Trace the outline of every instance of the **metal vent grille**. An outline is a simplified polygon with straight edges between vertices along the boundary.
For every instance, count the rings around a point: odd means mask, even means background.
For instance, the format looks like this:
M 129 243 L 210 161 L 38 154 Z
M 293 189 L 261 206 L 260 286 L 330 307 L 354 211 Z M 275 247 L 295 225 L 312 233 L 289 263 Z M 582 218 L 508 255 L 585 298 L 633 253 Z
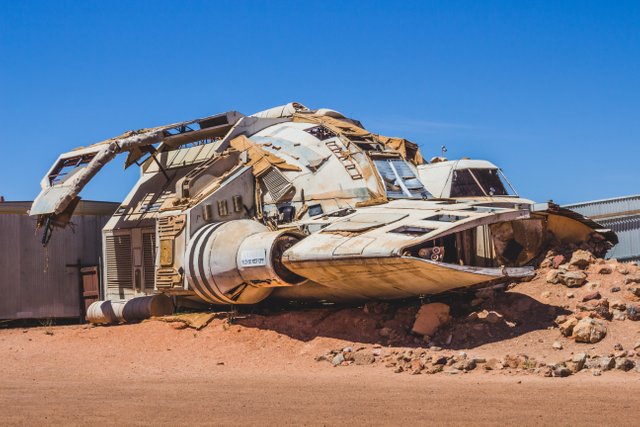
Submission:
M 105 247 L 106 267 L 107 289 L 108 293 L 118 293 L 123 289 L 128 289 L 133 290 L 133 279 L 132 258 L 131 235 L 105 236 L 106 245 Z
M 154 290 L 155 257 L 156 253 L 155 242 L 155 233 L 143 233 L 143 264 L 144 284 L 145 292 L 150 292 Z
M 289 180 L 276 168 L 270 168 L 266 174 L 262 175 L 261 179 L 271 196 L 274 202 L 280 201 L 290 190 L 293 186 Z

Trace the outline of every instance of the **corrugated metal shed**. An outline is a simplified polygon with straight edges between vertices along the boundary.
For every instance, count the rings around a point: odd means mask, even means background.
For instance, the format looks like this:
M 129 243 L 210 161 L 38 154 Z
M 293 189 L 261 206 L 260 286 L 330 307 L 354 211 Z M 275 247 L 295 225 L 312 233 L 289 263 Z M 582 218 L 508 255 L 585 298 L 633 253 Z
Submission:
M 81 313 L 79 262 L 83 265 L 98 265 L 101 252 L 101 230 L 117 207 L 117 203 L 81 201 L 74 214 L 73 221 L 75 226 L 54 230 L 54 236 L 47 247 L 43 248 L 40 242 L 41 233 L 35 232 L 35 219 L 27 215 L 31 202 L 0 202 L 0 319 L 11 319 L 30 318 L 34 319 L 79 317 Z
M 620 242 L 606 255 L 610 258 L 615 258 L 621 261 L 640 261 L 640 195 L 632 195 L 623 197 L 578 203 L 564 206 L 580 213 L 596 221 L 605 227 L 610 229 L 617 233 Z

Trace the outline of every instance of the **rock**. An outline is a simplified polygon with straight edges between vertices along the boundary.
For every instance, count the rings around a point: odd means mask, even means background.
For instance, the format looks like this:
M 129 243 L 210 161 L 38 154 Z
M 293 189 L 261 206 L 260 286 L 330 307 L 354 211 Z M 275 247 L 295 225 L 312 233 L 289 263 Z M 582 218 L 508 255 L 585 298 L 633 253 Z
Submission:
M 629 274 L 629 269 L 623 264 L 616 264 L 616 266 L 615 268 L 617 272 L 623 275 L 625 275 Z
M 429 349 L 430 350 L 435 352 L 442 351 L 442 348 L 438 346 L 430 346 Z
M 397 366 L 394 370 L 393 372 L 396 373 L 402 373 L 404 370 L 402 366 Z
M 453 365 L 453 367 L 459 370 L 464 371 L 470 371 L 476 368 L 476 363 L 474 359 L 464 359 Z
M 546 281 L 549 283 L 556 284 L 560 282 L 560 276 L 559 278 L 560 271 L 556 269 L 551 269 L 553 270 L 548 271 L 546 275 Z
M 349 346 L 350 347 L 346 347 L 342 349 L 342 352 L 346 353 L 350 353 L 353 352 L 353 348 Z
M 502 365 L 514 369 L 523 369 L 525 370 L 535 368 L 536 364 L 535 360 L 524 354 L 520 354 L 516 356 L 512 356 L 506 355 Z
M 423 370 L 423 373 L 430 374 L 435 374 L 440 372 L 444 369 L 444 365 L 430 365 Z
M 574 354 L 572 358 L 566 363 L 567 367 L 571 370 L 571 372 L 575 374 L 577 372 L 581 371 L 584 366 L 585 362 L 587 359 L 587 355 L 584 353 L 577 353 L 579 354 Z
M 599 369 L 596 369 L 592 370 L 593 377 L 594 376 L 600 376 L 602 375 L 602 371 Z
M 640 341 L 638 342 L 636 342 L 633 347 L 634 350 L 636 350 L 640 349 Z
M 411 350 L 405 350 L 399 357 L 399 359 L 403 360 L 406 362 L 410 362 L 413 358 L 413 351 Z
M 438 329 L 442 326 L 448 323 L 451 318 L 449 313 L 450 309 L 448 305 L 441 303 L 431 303 L 422 305 L 419 310 L 412 328 L 412 332 L 424 336 L 434 336 Z
M 540 368 L 538 372 L 543 376 L 546 377 L 552 377 L 553 375 L 553 368 L 550 366 L 544 366 Z
M 570 299 L 574 298 L 575 296 L 576 295 L 572 292 L 567 292 L 566 295 L 567 298 Z
M 623 347 L 620 343 L 616 343 L 614 346 L 614 350 L 617 351 L 622 351 L 624 348 Z
M 610 304 L 610 308 L 623 311 L 626 310 L 626 304 L 623 302 L 619 301 L 615 301 Z
M 578 319 L 574 317 L 569 317 L 566 321 L 559 325 L 560 332 L 565 336 L 567 336 L 567 337 L 572 335 L 575 327 L 578 323 Z
M 584 365 L 584 368 L 589 369 L 595 369 L 600 367 L 600 362 L 598 357 L 590 357 L 592 358 L 587 358 Z
M 584 272 L 580 271 L 566 271 L 568 272 L 563 272 L 559 274 L 559 278 L 561 283 L 568 287 L 580 287 L 586 282 L 587 276 Z
M 578 249 L 574 252 L 569 262 L 569 265 L 580 269 L 584 269 L 588 267 L 588 266 L 596 261 L 592 253 L 585 250 Z
M 587 355 L 584 353 L 576 353 L 578 354 L 574 354 L 571 360 L 571 361 L 574 365 L 575 369 L 575 372 L 580 371 L 584 366 L 587 359 Z
M 606 336 L 607 330 L 606 326 L 600 321 L 588 317 L 579 321 L 573 329 L 573 335 L 572 335 L 576 342 L 591 343 L 595 343 L 600 341 Z
M 543 292 L 541 294 L 542 299 L 543 298 L 549 298 L 551 296 L 551 292 L 547 291 Z
M 563 348 L 563 344 L 558 341 L 554 341 L 552 345 L 552 348 L 556 350 L 562 350 Z
M 596 291 L 583 296 L 582 301 L 584 302 L 592 300 L 597 300 L 601 298 L 601 294 L 600 293 Z
M 630 359 L 626 358 L 621 358 L 616 360 L 615 364 L 615 368 L 626 372 L 631 370 L 635 367 L 635 363 Z
M 447 357 L 443 356 L 441 356 L 439 357 L 433 358 L 432 363 L 434 365 L 443 365 L 447 364 L 448 360 Z
M 629 355 L 627 351 L 621 350 L 623 351 L 617 351 L 614 353 L 614 357 L 617 358 L 623 358 L 628 356 Z
M 622 321 L 626 320 L 626 312 L 621 310 L 613 309 L 612 312 L 612 319 L 618 321 Z
M 552 261 L 552 265 L 554 269 L 556 269 L 565 262 L 565 257 L 562 255 L 557 255 L 553 257 Z
M 600 265 L 602 266 L 598 266 L 596 270 L 597 274 L 605 275 L 610 274 L 614 271 L 613 270 L 610 265 Z
M 424 369 L 424 365 L 422 361 L 418 359 L 414 359 L 416 360 L 412 360 L 410 364 L 410 370 L 412 373 L 413 374 L 417 372 L 418 373 L 420 373 L 421 370 Z
M 616 363 L 615 359 L 611 357 L 601 357 L 599 360 L 599 367 L 604 371 L 610 370 L 614 368 Z
M 567 377 L 571 375 L 572 373 L 570 369 L 563 365 L 554 365 L 552 369 L 552 376 L 555 377 Z
M 371 364 L 375 362 L 375 358 L 373 354 L 373 353 L 366 351 L 359 351 L 355 353 L 354 352 L 353 357 L 354 363 L 357 365 L 366 365 Z
M 337 366 L 344 362 L 345 360 L 344 356 L 342 352 L 336 354 L 331 361 L 331 362 L 333 366 Z
M 493 358 L 487 360 L 487 361 L 484 365 L 484 369 L 487 370 L 500 370 L 504 368 L 504 366 L 500 360 Z
M 620 292 L 621 288 L 617 286 L 615 286 L 611 288 L 611 292 L 614 293 L 616 292 Z
M 633 305 L 629 305 L 627 308 L 626 312 L 626 316 L 629 320 L 636 321 L 640 320 L 640 310 L 637 306 Z
M 636 275 L 629 277 L 625 278 L 625 285 L 636 283 L 640 283 L 640 275 Z
M 600 319 L 611 320 L 612 318 L 612 314 L 609 309 L 609 304 L 607 299 L 604 299 L 600 301 L 595 300 L 589 301 L 588 300 L 587 304 L 591 305 L 591 310 L 594 316 Z

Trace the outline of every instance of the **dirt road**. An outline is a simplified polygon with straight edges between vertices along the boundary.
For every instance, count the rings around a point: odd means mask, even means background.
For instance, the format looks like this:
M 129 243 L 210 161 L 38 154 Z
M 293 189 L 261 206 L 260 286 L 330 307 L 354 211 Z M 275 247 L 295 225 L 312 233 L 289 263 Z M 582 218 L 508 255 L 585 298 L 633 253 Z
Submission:
M 320 425 L 362 424 L 391 425 L 410 423 L 445 425 L 463 424 L 480 425 L 637 425 L 640 414 L 637 397 L 640 387 L 639 380 L 618 383 L 615 378 L 581 379 L 577 378 L 557 379 L 494 377 L 407 377 L 385 372 L 365 372 L 365 368 L 358 370 L 345 369 L 322 373 L 300 372 L 290 373 L 283 369 L 266 373 L 232 373 L 221 370 L 187 377 L 168 374 L 157 376 L 142 376 L 130 371 L 116 377 L 91 380 L 66 379 L 62 368 L 58 379 L 9 378 L 0 385 L 0 407 L 4 408 L 0 417 L 3 425 L 23 424 L 146 425 L 206 424 L 211 425 L 273 425 L 277 424 Z
M 382 367 L 370 366 L 335 367 L 313 361 L 313 356 L 335 343 L 334 339 L 318 338 L 304 342 L 269 331 L 241 328 L 226 330 L 210 327 L 202 331 L 176 330 L 162 322 L 150 322 L 138 325 L 84 329 L 79 326 L 0 330 L 0 358 L 2 365 L 0 388 L 0 425 L 115 425 L 248 425 L 294 424 L 299 425 L 393 425 L 408 423 L 495 425 L 611 425 L 637 425 L 640 418 L 640 376 L 611 372 L 597 378 L 586 372 L 567 378 L 545 378 L 529 375 L 492 374 L 480 371 L 461 375 L 400 375 Z

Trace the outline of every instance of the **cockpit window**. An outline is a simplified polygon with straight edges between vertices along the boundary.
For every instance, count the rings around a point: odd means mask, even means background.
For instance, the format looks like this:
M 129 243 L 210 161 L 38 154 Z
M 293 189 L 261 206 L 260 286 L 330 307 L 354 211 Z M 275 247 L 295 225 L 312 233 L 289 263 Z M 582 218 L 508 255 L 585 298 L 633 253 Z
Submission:
M 460 170 L 454 170 L 453 175 L 450 197 L 472 197 L 495 196 L 515 196 L 517 195 L 500 170 L 496 169 L 464 169 Z
M 387 197 L 394 199 L 403 198 L 427 198 L 432 196 L 424 187 L 422 183 L 416 176 L 405 160 L 397 158 L 373 159 L 374 163 L 385 185 Z

